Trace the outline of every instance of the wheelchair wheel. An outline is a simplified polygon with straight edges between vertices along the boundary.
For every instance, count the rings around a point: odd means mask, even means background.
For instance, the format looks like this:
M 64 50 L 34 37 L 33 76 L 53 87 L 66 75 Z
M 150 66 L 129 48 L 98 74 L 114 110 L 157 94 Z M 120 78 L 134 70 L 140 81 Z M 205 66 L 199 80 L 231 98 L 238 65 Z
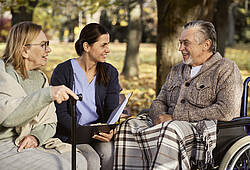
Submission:
M 250 169 L 250 136 L 245 136 L 234 143 L 227 152 L 223 158 L 223 159 L 220 165 L 219 170 L 245 170 Z

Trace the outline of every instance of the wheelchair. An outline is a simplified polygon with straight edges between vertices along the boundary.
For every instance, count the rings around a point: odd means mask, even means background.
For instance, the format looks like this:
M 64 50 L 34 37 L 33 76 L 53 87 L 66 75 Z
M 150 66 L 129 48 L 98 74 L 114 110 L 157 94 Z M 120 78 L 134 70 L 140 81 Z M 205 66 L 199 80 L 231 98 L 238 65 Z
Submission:
M 247 117 L 248 90 L 249 88 L 250 76 L 244 80 L 244 87 L 242 99 L 241 110 L 241 117 L 234 119 L 230 121 L 218 121 L 217 126 L 217 138 L 216 147 L 213 151 L 213 156 L 215 161 L 214 166 L 207 169 L 228 170 L 250 170 L 250 128 L 246 125 L 250 125 L 250 117 Z M 140 111 L 138 115 L 149 112 L 149 109 L 145 109 Z M 192 167 L 192 170 L 198 168 Z
M 250 169 L 250 136 L 249 129 L 248 125 L 250 125 L 250 117 L 247 117 L 248 90 L 249 88 L 250 76 L 244 80 L 244 87 L 242 99 L 241 110 L 241 117 L 233 119 L 232 121 L 226 122 L 219 121 L 217 127 L 218 131 L 217 138 L 217 145 L 213 153 L 215 161 L 215 169 L 224 170 L 246 170 Z

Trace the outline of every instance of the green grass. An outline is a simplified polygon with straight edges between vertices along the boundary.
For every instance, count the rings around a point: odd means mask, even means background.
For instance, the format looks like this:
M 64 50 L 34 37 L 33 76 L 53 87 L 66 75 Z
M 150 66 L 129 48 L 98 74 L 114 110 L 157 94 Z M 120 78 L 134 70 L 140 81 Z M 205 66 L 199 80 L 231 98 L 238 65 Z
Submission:
M 230 59 L 234 61 L 238 66 L 240 69 L 242 73 L 243 79 L 244 79 L 248 76 L 250 76 L 250 44 L 238 44 L 233 48 L 227 48 L 225 53 L 225 57 Z

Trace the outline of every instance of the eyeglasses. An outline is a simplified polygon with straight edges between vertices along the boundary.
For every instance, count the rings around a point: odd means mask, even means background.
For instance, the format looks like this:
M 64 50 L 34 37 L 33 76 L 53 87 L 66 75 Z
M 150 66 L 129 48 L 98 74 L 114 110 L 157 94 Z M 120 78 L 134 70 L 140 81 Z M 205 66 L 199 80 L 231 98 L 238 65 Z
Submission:
M 38 45 L 39 45 L 45 50 L 47 50 L 47 48 L 49 45 L 49 41 L 45 41 L 45 42 L 38 44 L 26 44 L 25 46 Z

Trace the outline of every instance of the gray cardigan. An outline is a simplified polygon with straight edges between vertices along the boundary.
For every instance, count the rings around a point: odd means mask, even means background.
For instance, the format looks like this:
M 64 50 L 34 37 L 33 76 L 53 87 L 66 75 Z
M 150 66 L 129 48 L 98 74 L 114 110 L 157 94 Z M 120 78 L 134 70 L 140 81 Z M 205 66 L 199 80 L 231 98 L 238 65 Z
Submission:
M 167 78 L 165 83 L 156 99 L 152 103 L 149 115 L 152 120 L 156 120 L 160 114 L 171 114 L 174 120 L 179 120 L 193 122 L 203 120 L 216 120 L 227 121 L 240 116 L 241 96 L 242 98 L 243 84 L 241 74 L 236 64 L 231 60 L 224 58 L 217 52 L 208 61 L 204 63 L 200 71 L 192 78 L 190 78 L 190 66 L 182 63 L 173 67 Z

